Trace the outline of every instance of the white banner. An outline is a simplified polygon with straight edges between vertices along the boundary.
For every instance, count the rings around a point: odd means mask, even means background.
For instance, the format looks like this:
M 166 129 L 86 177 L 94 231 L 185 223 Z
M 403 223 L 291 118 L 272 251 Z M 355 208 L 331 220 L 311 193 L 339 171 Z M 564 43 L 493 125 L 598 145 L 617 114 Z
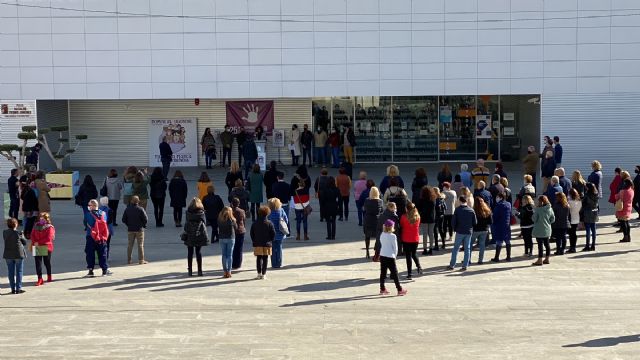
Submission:
M 194 166 L 198 166 L 198 153 L 197 118 L 185 118 L 183 119 L 151 119 L 149 129 L 149 166 L 153 167 L 162 166 L 160 159 L 159 145 L 165 137 L 173 152 L 173 159 L 171 166 L 181 167 Z
M 476 131 L 477 129 L 476 137 L 479 139 L 492 139 L 492 128 L 491 115 L 477 115 L 477 122 Z

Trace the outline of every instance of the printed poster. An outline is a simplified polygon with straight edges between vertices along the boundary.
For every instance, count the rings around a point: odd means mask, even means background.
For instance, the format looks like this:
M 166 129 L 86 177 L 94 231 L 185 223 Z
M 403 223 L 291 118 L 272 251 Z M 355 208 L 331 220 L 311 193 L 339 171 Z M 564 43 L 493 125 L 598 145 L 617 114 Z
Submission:
M 274 148 L 283 148 L 285 145 L 285 130 L 283 129 L 274 129 L 272 139 Z
M 230 126 L 232 131 L 237 134 L 239 127 L 244 127 L 246 132 L 250 134 L 254 133 L 256 127 L 262 126 L 264 133 L 270 135 L 274 128 L 274 105 L 273 101 L 249 100 L 244 101 L 226 101 L 226 124 Z
M 479 139 L 492 139 L 492 134 L 491 115 L 477 115 L 476 136 Z
M 159 145 L 165 137 L 173 152 L 173 159 L 171 166 L 179 167 L 198 166 L 198 147 L 199 143 L 197 135 L 197 118 L 186 118 L 182 119 L 151 119 L 149 130 L 149 167 L 161 166 Z
M 440 112 L 439 119 L 440 123 L 448 124 L 452 123 L 452 110 L 450 106 L 441 106 L 440 108 Z

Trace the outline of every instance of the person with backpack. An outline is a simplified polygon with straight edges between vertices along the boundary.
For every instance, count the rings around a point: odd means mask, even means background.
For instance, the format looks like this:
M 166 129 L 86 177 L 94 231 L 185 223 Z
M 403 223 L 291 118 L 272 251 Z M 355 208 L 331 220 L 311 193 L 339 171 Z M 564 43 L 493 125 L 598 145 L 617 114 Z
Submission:
M 231 201 L 231 206 L 233 213 L 233 215 L 236 220 L 237 228 L 235 231 L 235 239 L 232 257 L 232 270 L 237 270 L 242 266 L 243 254 L 243 247 L 246 230 L 245 222 L 246 220 L 246 213 L 244 209 L 240 208 L 240 200 L 234 197 Z
M 44 262 L 47 273 L 47 282 L 52 282 L 53 280 L 52 276 L 51 257 L 53 250 L 53 243 L 55 239 L 55 227 L 52 225 L 49 213 L 45 212 L 41 212 L 32 232 L 31 235 L 32 246 L 36 248 L 35 262 L 37 278 L 36 287 L 45 284 L 42 275 L 42 263 Z
M 188 265 L 188 275 L 189 277 L 193 276 L 193 267 L 192 267 L 194 252 L 195 252 L 197 264 L 197 276 L 203 276 L 202 261 L 201 248 L 210 244 L 210 240 L 207 231 L 204 207 L 199 197 L 194 197 L 191 201 L 186 212 L 186 219 L 183 232 L 181 238 L 188 250 L 188 255 L 187 259 Z
M 95 261 L 97 252 L 100 267 L 102 270 L 102 276 L 110 276 L 113 274 L 109 269 L 107 261 L 107 242 L 109 235 L 109 231 L 107 223 L 107 216 L 105 212 L 99 209 L 99 205 L 97 199 L 91 199 L 88 203 L 88 210 L 85 214 L 84 220 L 87 225 L 86 232 L 85 254 L 88 271 L 86 277 L 93 277 L 94 273 Z
M 384 194 L 383 198 L 385 205 L 389 202 L 395 202 L 399 218 L 405 213 L 406 209 L 406 205 L 408 201 L 408 196 L 406 192 L 400 185 L 398 178 L 394 177 L 389 181 L 390 186 L 389 186 Z
M 212 230 L 210 238 L 212 243 L 219 242 L 218 225 L 218 221 L 219 215 L 225 206 L 223 201 L 219 195 L 215 194 L 215 187 L 212 185 L 210 185 L 207 190 L 208 192 L 202 201 L 204 207 L 207 224 L 210 225 Z
M 188 194 L 188 187 L 183 175 L 182 171 L 176 170 L 173 177 L 169 183 L 169 187 L 170 205 L 173 209 L 173 214 L 174 222 L 176 227 L 182 227 L 182 220 L 183 210 L 186 206 L 186 201 Z
M 239 208 L 244 210 L 245 214 L 249 212 L 250 209 L 249 204 L 250 193 L 245 189 L 243 179 L 237 179 L 233 188 L 229 194 L 228 199 L 229 203 L 233 202 L 233 198 L 238 198 L 240 203 Z
M 271 264 L 273 268 L 282 268 L 282 258 L 283 240 L 288 236 L 289 220 L 287 216 L 282 208 L 282 204 L 278 198 L 268 199 L 267 204 L 270 210 L 270 214 L 267 219 L 273 224 L 275 231 L 275 235 L 272 247 Z
M 163 220 L 164 208 L 166 196 L 167 186 L 164 176 L 160 167 L 155 167 L 151 175 L 149 184 L 150 186 L 150 197 L 153 205 L 155 222 L 157 227 L 164 227 Z
M 131 199 L 131 203 L 127 207 L 123 214 L 122 221 L 127 227 L 128 233 L 127 262 L 128 264 L 132 264 L 132 256 L 133 246 L 137 240 L 138 250 L 138 256 L 139 264 L 145 264 L 149 263 L 145 260 L 144 251 L 144 233 L 148 220 L 146 212 L 140 205 L 140 199 L 134 195 Z

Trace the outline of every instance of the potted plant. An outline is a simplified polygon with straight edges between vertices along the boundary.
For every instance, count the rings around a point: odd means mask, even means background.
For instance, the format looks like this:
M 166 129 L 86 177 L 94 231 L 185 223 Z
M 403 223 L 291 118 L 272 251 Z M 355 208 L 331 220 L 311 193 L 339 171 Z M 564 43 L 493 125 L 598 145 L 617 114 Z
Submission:
M 88 135 L 76 135 L 74 139 L 78 140 L 74 148 L 69 147 L 69 138 L 63 135 L 69 130 L 69 126 L 55 126 L 50 128 L 40 128 L 38 131 L 38 141 L 46 152 L 56 164 L 56 170 L 51 172 L 46 175 L 47 182 L 62 185 L 59 187 L 53 187 L 50 193 L 50 197 L 54 199 L 71 199 L 76 195 L 79 188 L 80 177 L 78 171 L 69 171 L 63 169 L 63 163 L 65 159 L 75 153 L 82 141 L 87 139 Z M 58 140 L 58 148 L 54 153 L 50 146 L 45 135 L 50 133 L 58 133 L 57 142 Z

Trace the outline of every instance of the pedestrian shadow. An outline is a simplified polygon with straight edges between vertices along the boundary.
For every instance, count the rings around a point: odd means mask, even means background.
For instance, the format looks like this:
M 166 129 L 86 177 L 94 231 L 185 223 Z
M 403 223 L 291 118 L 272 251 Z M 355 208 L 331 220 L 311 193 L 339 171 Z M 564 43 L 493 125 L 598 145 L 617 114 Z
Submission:
M 358 279 L 347 279 L 341 280 L 334 282 L 325 282 L 311 283 L 292 286 L 278 290 L 281 291 L 308 292 L 316 292 L 327 291 L 358 287 L 373 284 L 378 282 L 378 280 L 374 279 L 356 278 Z
M 607 252 L 588 252 L 582 253 L 579 255 L 569 257 L 569 259 L 576 259 L 595 258 L 608 257 L 627 254 L 636 252 L 640 251 L 640 250 L 636 249 L 632 250 L 623 250 Z
M 96 283 L 92 283 L 88 285 L 70 288 L 69 290 L 83 290 L 107 288 L 116 288 L 125 285 L 131 285 L 130 288 L 133 289 L 135 284 L 138 288 L 158 286 L 162 285 L 162 282 L 174 280 L 187 280 L 185 272 L 170 272 L 172 273 L 157 274 L 135 278 L 118 279 L 114 281 L 114 276 L 107 278 L 112 281 Z M 101 276 L 97 276 L 94 278 L 86 278 L 87 281 L 95 280 Z
M 473 270 L 476 268 L 485 265 L 475 265 L 468 268 L 467 271 L 459 271 L 446 274 L 446 276 L 453 277 L 462 277 L 466 276 L 479 275 L 491 273 L 495 273 L 514 270 L 519 269 L 530 268 L 531 265 L 518 266 L 500 267 L 491 266 L 477 270 Z
M 360 295 L 362 296 L 345 297 L 341 298 L 319 299 L 303 301 L 280 305 L 283 308 L 303 306 L 320 305 L 332 304 L 368 300 L 377 299 L 392 298 L 392 296 L 387 297 L 378 295 Z
M 312 263 L 296 264 L 286 265 L 282 268 L 288 270 L 291 269 L 298 269 L 315 267 L 324 266 L 330 266 L 335 267 L 346 266 L 364 263 L 372 261 L 368 259 L 358 257 L 356 258 L 352 258 L 340 259 L 329 261 L 316 262 Z
M 221 278 L 205 279 L 201 279 L 190 281 L 184 285 L 176 286 L 169 286 L 176 283 L 166 284 L 167 286 L 150 290 L 150 291 L 155 292 L 177 291 L 181 290 L 185 290 L 195 288 L 200 288 L 234 284 L 247 282 L 258 281 L 252 278 L 246 279 L 228 280 Z
M 616 346 L 620 344 L 629 343 L 640 342 L 640 334 L 634 334 L 636 335 L 631 335 L 615 337 L 608 337 L 596 339 L 589 340 L 582 343 L 564 345 L 562 346 L 566 348 L 583 347 L 593 348 L 602 347 L 607 347 Z

